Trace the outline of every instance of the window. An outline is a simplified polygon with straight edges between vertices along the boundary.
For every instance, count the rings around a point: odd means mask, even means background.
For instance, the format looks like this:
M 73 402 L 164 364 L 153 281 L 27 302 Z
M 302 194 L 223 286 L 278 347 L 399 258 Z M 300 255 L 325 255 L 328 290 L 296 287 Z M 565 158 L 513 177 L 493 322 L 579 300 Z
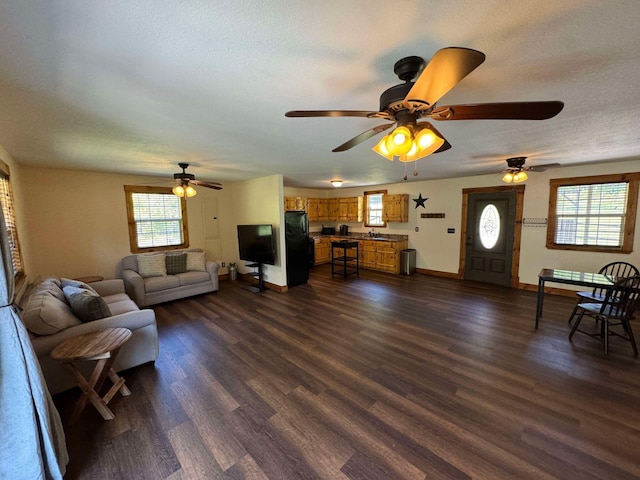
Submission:
M 170 249 L 185 248 L 189 246 L 185 198 L 174 195 L 169 187 L 125 186 L 130 243 L 132 253 L 136 253 Z
M 386 223 L 383 219 L 383 207 L 382 196 L 388 192 L 385 190 L 381 190 L 379 191 L 372 191 L 364 192 L 366 213 L 365 218 L 365 227 L 386 227 Z
M 479 235 L 482 245 L 488 250 L 492 249 L 496 244 L 499 238 L 500 232 L 500 215 L 498 209 L 492 204 L 486 205 L 481 214 L 479 222 Z
M 547 248 L 628 253 L 632 252 L 637 205 L 639 173 L 559 179 L 550 180 L 549 224 L 547 234 Z
M 5 225 L 7 232 L 8 240 L 11 253 L 14 276 L 17 277 L 24 275 L 24 270 L 17 230 L 15 215 L 13 195 L 9 178 L 9 167 L 4 162 L 0 161 L 0 201 Z

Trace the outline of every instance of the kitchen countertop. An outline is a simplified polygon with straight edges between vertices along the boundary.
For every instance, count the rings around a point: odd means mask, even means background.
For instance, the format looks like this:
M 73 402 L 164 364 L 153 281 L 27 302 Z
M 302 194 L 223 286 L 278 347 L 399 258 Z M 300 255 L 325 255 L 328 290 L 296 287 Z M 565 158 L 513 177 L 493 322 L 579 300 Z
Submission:
M 310 232 L 309 236 L 313 238 L 338 238 L 346 240 L 362 240 L 385 241 L 391 242 L 408 240 L 408 235 L 379 234 L 376 234 L 373 238 L 367 233 L 351 233 L 347 235 L 334 234 L 332 235 L 321 234 L 320 232 Z

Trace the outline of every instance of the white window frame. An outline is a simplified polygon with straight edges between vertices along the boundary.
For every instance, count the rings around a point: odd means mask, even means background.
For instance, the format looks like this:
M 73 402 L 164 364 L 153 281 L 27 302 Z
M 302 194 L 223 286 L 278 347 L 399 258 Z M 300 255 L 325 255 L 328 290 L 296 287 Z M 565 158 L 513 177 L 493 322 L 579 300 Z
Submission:
M 189 246 L 187 212 L 185 198 L 174 195 L 170 187 L 160 187 L 140 186 L 124 185 L 127 208 L 128 225 L 130 244 L 132 253 L 139 253 L 186 248 Z M 136 219 L 133 197 L 134 194 L 147 195 L 170 195 L 172 200 L 178 201 L 180 206 L 180 218 L 171 220 L 180 222 L 182 242 L 173 244 L 162 242 L 155 243 L 153 246 L 140 246 L 138 235 L 138 224 L 144 220 Z M 159 218 L 155 221 L 165 221 L 168 219 L 163 218 Z M 146 218 L 144 222 L 154 221 L 155 220 Z

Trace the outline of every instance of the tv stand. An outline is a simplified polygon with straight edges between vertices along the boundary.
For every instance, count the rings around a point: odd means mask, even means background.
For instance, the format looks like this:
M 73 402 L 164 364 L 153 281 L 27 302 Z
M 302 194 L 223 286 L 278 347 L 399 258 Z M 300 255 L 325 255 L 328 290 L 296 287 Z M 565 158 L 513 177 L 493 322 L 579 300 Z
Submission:
M 258 287 L 251 285 L 244 287 L 247 290 L 253 293 L 259 293 L 263 292 L 267 290 L 264 284 L 264 277 L 263 264 L 259 263 L 253 263 L 245 265 L 251 268 L 257 268 L 257 271 L 248 274 L 258 279 Z

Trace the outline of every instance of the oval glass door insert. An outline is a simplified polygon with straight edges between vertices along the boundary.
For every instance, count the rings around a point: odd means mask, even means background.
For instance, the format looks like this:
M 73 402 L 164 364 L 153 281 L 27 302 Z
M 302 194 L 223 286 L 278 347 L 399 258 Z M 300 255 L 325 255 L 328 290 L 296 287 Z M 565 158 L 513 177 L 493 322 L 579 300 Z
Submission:
M 480 240 L 484 248 L 489 249 L 493 248 L 496 244 L 498 240 L 500 232 L 500 215 L 497 208 L 492 204 L 488 204 L 484 208 L 480 217 L 479 226 L 479 234 Z

